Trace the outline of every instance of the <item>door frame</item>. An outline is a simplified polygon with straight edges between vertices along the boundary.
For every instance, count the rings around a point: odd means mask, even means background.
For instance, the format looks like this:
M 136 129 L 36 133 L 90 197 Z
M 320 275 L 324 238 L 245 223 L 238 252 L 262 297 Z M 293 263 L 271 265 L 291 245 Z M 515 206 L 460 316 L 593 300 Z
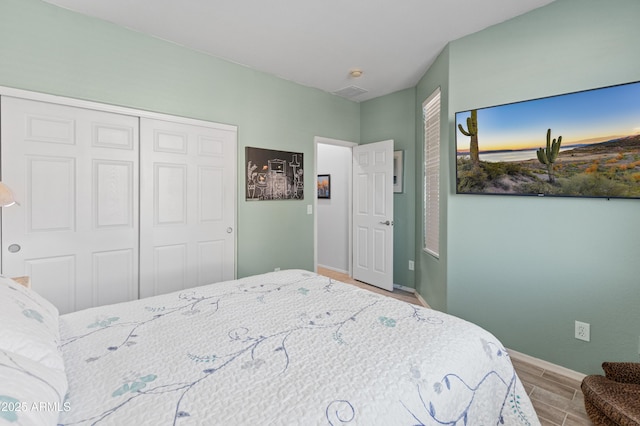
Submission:
M 318 157 L 318 144 L 331 145 L 345 147 L 351 149 L 359 144 L 354 142 L 329 138 L 318 136 L 314 136 L 314 148 L 313 181 L 314 185 L 313 190 L 313 194 L 314 228 L 314 272 L 317 272 L 318 264 L 318 203 L 316 193 L 316 177 L 318 173 L 317 161 Z M 353 201 L 352 178 L 352 165 L 348 175 L 348 251 L 349 255 L 348 264 L 348 271 L 349 277 L 352 277 L 353 265 L 352 267 L 353 257 L 353 242 L 352 238 L 353 214 Z
M 58 104 L 66 106 L 76 107 L 133 116 L 174 122 L 199 126 L 209 127 L 236 132 L 236 162 L 238 158 L 238 142 L 237 138 L 238 126 L 210 121 L 172 115 L 133 108 L 79 99 L 8 87 L 0 85 L 0 96 L 7 96 L 31 100 Z M 237 278 L 238 258 L 238 235 L 237 231 L 238 221 L 238 175 L 236 170 L 236 175 L 234 193 L 234 204 L 235 208 L 234 221 L 236 229 L 234 232 L 234 278 Z M 0 267 L 2 263 L 2 253 L 0 249 Z M 0 242 L 2 237 L 0 228 Z M 0 171 L 0 181 L 1 179 L 1 169 Z

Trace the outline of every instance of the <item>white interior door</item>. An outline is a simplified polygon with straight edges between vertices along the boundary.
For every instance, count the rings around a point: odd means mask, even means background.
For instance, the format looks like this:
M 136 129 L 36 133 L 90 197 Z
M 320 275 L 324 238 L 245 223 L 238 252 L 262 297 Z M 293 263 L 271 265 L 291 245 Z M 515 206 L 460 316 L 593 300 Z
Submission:
M 141 146 L 140 269 L 140 296 L 145 297 L 235 278 L 235 229 L 237 181 L 236 164 L 236 130 L 141 118 Z
M 14 192 L 20 205 L 2 209 L 2 273 L 8 276 L 29 275 L 34 289 L 55 305 L 64 313 L 92 306 L 131 300 L 138 297 L 138 117 L 8 97 L 1 97 L 1 147 L 2 179 Z
M 353 147 L 353 278 L 376 286 L 391 291 L 393 290 L 393 140 L 389 140 L 375 143 L 360 145 Z

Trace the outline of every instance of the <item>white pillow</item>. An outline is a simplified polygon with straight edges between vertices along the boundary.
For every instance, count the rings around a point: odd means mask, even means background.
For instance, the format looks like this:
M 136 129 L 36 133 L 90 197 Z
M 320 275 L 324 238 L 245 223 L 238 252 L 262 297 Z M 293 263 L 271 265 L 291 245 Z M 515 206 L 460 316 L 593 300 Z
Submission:
M 0 350 L 0 425 L 56 425 L 61 411 L 70 409 L 69 403 L 64 401 L 68 386 L 65 373 L 58 369 L 46 367 L 39 363 L 15 353 Z
M 59 348 L 59 339 L 58 310 L 49 302 L 33 291 L 8 278 L 0 276 L 0 350 L 16 353 L 25 357 L 41 363 L 48 367 L 64 370 L 63 358 Z

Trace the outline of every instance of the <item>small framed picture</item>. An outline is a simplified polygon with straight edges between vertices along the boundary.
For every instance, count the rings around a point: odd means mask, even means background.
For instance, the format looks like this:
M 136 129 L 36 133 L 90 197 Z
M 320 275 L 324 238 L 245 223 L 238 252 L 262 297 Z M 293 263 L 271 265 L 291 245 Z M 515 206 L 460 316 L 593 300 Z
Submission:
M 330 175 L 328 174 L 324 174 L 322 175 L 318 175 L 317 180 L 317 199 L 330 199 L 331 192 Z
M 394 151 L 393 172 L 393 193 L 403 193 L 403 177 L 404 155 L 404 151 L 400 150 Z

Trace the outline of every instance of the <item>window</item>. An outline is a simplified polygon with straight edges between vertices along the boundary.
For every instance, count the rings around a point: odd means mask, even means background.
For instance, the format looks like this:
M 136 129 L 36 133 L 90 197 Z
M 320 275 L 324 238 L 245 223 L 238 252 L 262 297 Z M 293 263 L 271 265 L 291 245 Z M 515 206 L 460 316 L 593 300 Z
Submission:
M 440 186 L 439 182 L 440 170 L 440 116 L 441 112 L 440 101 L 440 90 L 438 87 L 427 99 L 423 104 L 424 140 L 424 250 L 439 259 L 439 216 L 440 208 L 439 201 Z

